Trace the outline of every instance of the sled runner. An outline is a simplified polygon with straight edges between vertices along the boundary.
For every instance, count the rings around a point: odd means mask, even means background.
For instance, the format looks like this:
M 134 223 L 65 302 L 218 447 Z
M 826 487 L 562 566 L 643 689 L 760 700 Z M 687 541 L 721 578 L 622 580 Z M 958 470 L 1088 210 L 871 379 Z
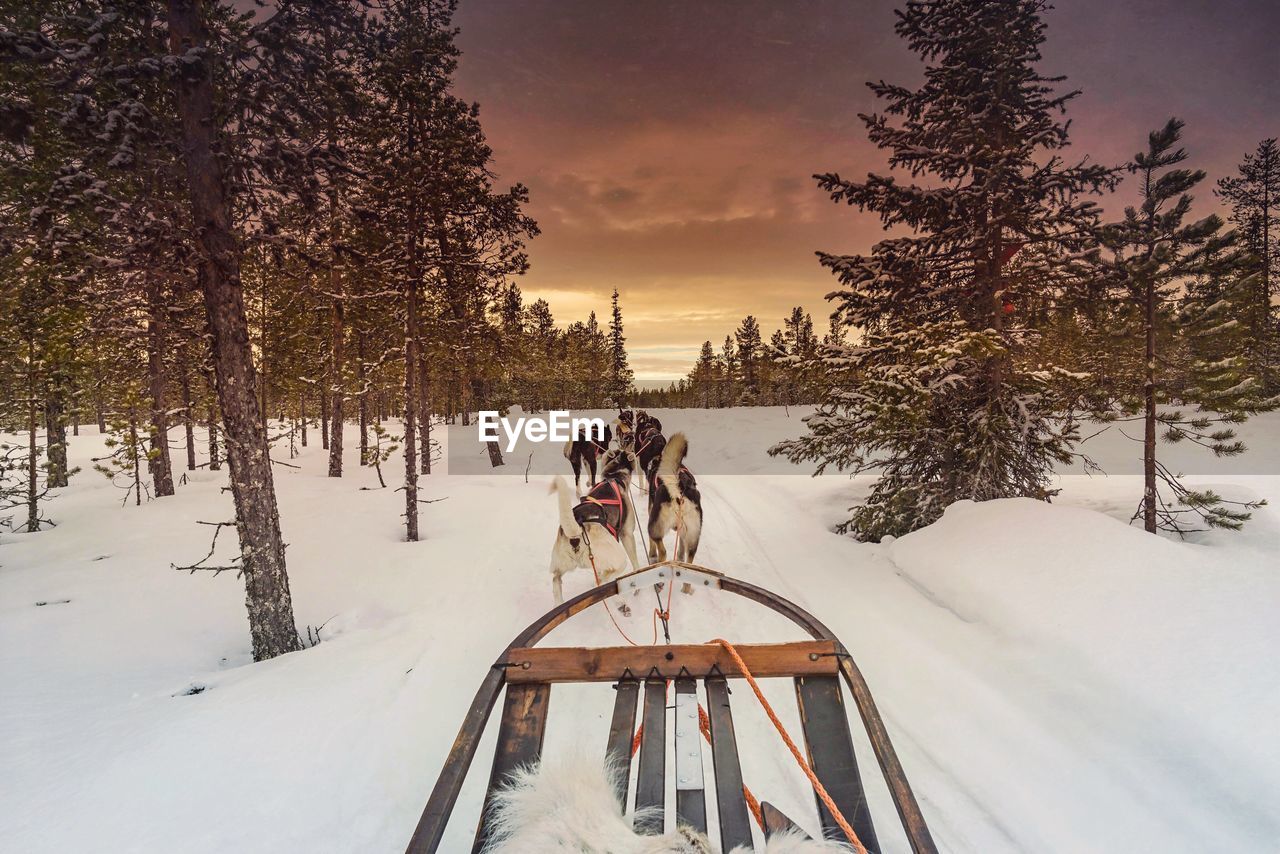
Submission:
M 771 833 L 792 824 L 767 802 L 758 806 L 744 785 L 729 698 L 731 680 L 739 703 L 753 703 L 746 679 L 783 677 L 793 679 L 809 766 L 837 809 L 869 852 L 879 848 L 855 756 L 841 680 L 852 696 L 913 852 L 931 854 L 937 850 L 865 681 L 849 653 L 828 628 L 798 606 L 762 588 L 692 564 L 670 560 L 621 577 L 586 592 L 546 613 L 517 636 L 492 666 L 476 694 L 408 846 L 408 854 L 436 852 L 492 711 L 506 688 L 485 803 L 473 850 L 482 851 L 489 835 L 488 816 L 493 796 L 514 769 L 540 759 L 552 685 L 559 683 L 611 683 L 616 693 L 611 726 L 599 736 L 608 756 L 626 770 L 637 761 L 635 807 L 657 809 L 651 833 L 662 832 L 662 811 L 668 789 L 673 789 L 677 821 L 705 833 L 708 829 L 706 789 L 713 786 L 722 849 L 752 845 L 751 811 Z M 721 643 L 585 648 L 535 646 L 548 632 L 582 611 L 613 596 L 647 588 L 655 584 L 718 590 L 745 597 L 790 619 L 812 637 L 811 641 L 754 645 Z M 838 819 L 819 797 L 818 806 L 824 835 L 844 839 Z M 625 809 L 628 801 L 628 775 L 621 775 L 617 796 Z M 703 750 L 710 750 L 714 781 L 704 779 Z M 666 768 L 667 737 L 674 739 L 675 768 Z M 672 733 L 667 730 L 667 708 L 674 705 Z M 706 698 L 705 711 L 697 696 L 700 682 Z

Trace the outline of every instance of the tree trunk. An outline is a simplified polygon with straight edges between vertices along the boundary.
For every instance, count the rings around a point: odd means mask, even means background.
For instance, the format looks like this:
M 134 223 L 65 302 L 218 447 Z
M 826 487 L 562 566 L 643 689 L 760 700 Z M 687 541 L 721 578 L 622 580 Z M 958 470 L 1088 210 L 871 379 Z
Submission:
M 359 442 L 359 465 L 368 465 L 368 428 L 369 416 L 365 354 L 365 333 L 362 329 L 357 336 L 357 356 L 356 375 L 358 410 Z
M 431 474 L 431 447 L 430 443 L 431 421 L 431 408 L 429 392 L 429 373 L 426 358 L 420 354 L 419 359 L 419 427 L 420 455 L 420 470 L 422 474 Z
M 227 449 L 254 659 L 259 661 L 300 649 L 291 601 L 266 432 L 255 393 L 256 383 L 240 276 L 240 251 L 233 230 L 221 165 L 215 152 L 220 149 L 214 107 L 213 69 L 206 48 L 206 35 L 200 0 L 168 0 L 170 49 L 174 56 L 203 56 L 203 61 L 187 67 L 176 83 L 195 239 L 200 252 L 199 279 L 206 308 L 222 420 L 227 433 Z
M 1144 311 L 1145 319 L 1145 337 L 1144 434 L 1144 489 L 1143 512 L 1145 530 L 1152 533 L 1157 532 L 1157 491 L 1156 430 L 1157 426 L 1155 366 L 1156 360 L 1156 333 L 1155 326 L 1157 298 L 1155 284 L 1153 280 L 1146 283 Z
M 207 425 L 210 461 L 209 467 L 211 471 L 221 470 L 221 458 L 220 454 L 217 416 L 214 405 L 211 403 L 209 408 Z
M 92 373 L 93 385 L 92 400 L 94 408 L 95 419 L 101 436 L 105 436 L 107 431 L 102 390 L 103 381 L 102 376 L 101 361 L 96 337 L 90 344 L 90 350 L 92 358 Z
M 505 464 L 498 441 L 490 441 L 486 443 L 491 467 L 499 467 Z M 478 410 L 483 404 L 483 389 L 479 380 L 473 374 L 470 385 L 472 405 Z M 468 354 L 468 370 L 474 372 L 474 357 Z
M 406 536 L 408 541 L 417 541 L 419 537 L 418 524 L 418 467 L 416 441 L 416 415 L 417 403 L 416 376 L 418 355 L 418 284 L 415 269 L 417 263 L 411 263 L 410 273 L 406 279 L 405 290 L 406 318 L 405 324 L 404 419 L 406 522 Z M 410 249 L 412 255 L 416 257 L 416 245 Z
M 165 401 L 166 381 L 164 358 L 165 336 L 165 308 L 163 304 L 161 282 L 156 276 L 149 276 L 147 286 L 148 311 L 147 336 L 148 383 L 151 404 L 148 467 L 152 476 L 154 492 L 156 497 L 171 496 L 175 493 L 167 434 L 168 420 Z
M 345 356 L 344 351 L 344 306 L 342 301 L 335 298 L 332 303 L 330 315 L 331 330 L 330 389 L 332 402 L 330 410 L 331 424 L 331 436 L 329 442 L 329 458 L 328 477 L 342 477 L 342 463 L 344 416 L 344 392 L 342 380 Z M 335 269 L 331 269 L 330 276 L 331 287 L 336 286 L 338 276 Z
M 260 300 L 259 356 L 261 369 L 258 373 L 258 392 L 260 396 L 259 406 L 262 423 L 269 437 L 269 409 L 268 388 L 270 379 L 268 357 L 269 350 L 268 329 L 268 304 L 269 300 L 268 285 L 268 277 L 265 273 L 260 276 L 261 285 Z M 203 2 L 203 0 L 192 0 L 192 2 Z
M 95 382 L 94 400 L 95 412 L 95 418 L 99 431 L 99 435 L 106 435 L 107 429 L 105 418 L 105 409 L 101 398 L 100 379 Z M 99 370 L 95 366 L 95 373 Z
M 135 495 L 135 505 L 140 507 L 142 486 L 141 473 L 141 461 L 139 453 L 138 422 L 136 407 L 130 405 L 129 416 L 129 444 L 134 483 L 133 488 Z
M 46 387 L 45 400 L 46 453 L 47 463 L 46 474 L 48 487 L 65 487 L 69 485 L 69 472 L 67 455 L 66 404 L 66 387 L 63 379 L 55 374 Z
M 322 384 L 320 398 L 321 431 L 322 449 L 329 450 L 329 399 L 327 391 Z
M 40 530 L 39 505 L 40 492 L 38 482 L 39 467 L 38 462 L 39 449 L 37 436 L 38 430 L 34 338 L 29 337 L 27 342 L 28 346 L 27 377 L 28 411 L 28 423 L 27 494 L 28 516 L 26 527 L 27 532 L 36 532 Z
M 187 461 L 187 470 L 194 471 L 197 467 L 194 432 L 194 417 L 189 374 L 184 366 L 181 378 L 181 386 L 184 408 L 184 423 Z
M 300 430 L 302 447 L 307 447 L 308 444 L 306 398 L 306 392 L 299 392 Z

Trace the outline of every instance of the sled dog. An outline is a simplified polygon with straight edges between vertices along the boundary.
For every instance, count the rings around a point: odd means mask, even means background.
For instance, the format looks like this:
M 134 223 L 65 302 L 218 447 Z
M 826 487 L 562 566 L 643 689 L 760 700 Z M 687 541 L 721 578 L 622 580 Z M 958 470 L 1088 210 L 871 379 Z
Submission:
M 561 475 L 555 478 L 550 491 L 557 493 L 559 506 L 559 525 L 550 559 L 553 593 L 557 603 L 563 602 L 562 575 L 579 568 L 591 569 L 593 556 L 600 584 L 627 572 L 628 560 L 632 569 L 642 568 L 636 553 L 634 530 L 635 511 L 629 492 L 631 473 L 635 465 L 633 454 L 619 449 L 611 449 L 603 457 L 600 480 L 577 505 L 567 483 Z
M 661 432 L 660 426 L 655 426 L 656 422 L 651 422 L 634 434 L 632 446 L 636 461 L 636 468 L 633 475 L 640 480 L 641 492 L 649 492 L 649 479 L 646 474 L 656 467 L 666 445 L 667 441 Z
M 598 439 L 588 434 L 582 438 L 571 440 L 564 445 L 564 455 L 570 463 L 575 476 L 574 487 L 577 494 L 581 495 L 580 478 L 584 462 L 589 470 L 589 487 L 595 487 L 597 483 L 597 462 L 607 451 L 612 440 L 612 430 L 607 424 L 603 429 L 603 439 Z
M 700 541 L 702 514 L 700 496 L 694 475 L 682 464 L 687 452 L 687 439 L 683 433 L 676 433 L 665 444 L 660 456 L 653 460 L 645 473 L 649 483 L 648 520 L 648 553 L 651 564 L 668 559 L 663 537 L 672 530 L 677 530 L 678 541 L 675 559 L 693 562 Z

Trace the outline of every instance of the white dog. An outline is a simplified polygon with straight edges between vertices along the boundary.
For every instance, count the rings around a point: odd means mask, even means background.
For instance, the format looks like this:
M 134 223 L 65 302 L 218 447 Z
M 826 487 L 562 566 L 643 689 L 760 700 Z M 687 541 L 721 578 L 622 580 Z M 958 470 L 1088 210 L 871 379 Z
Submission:
M 613 448 L 603 458 L 601 480 L 577 505 L 573 505 L 574 494 L 563 477 L 556 476 L 550 491 L 557 493 L 559 506 L 559 525 L 550 559 L 553 593 L 557 603 L 563 602 L 562 575 L 578 568 L 591 568 L 593 557 L 599 584 L 628 572 L 628 562 L 633 570 L 641 569 L 636 550 L 634 532 L 635 510 L 629 494 L 631 471 L 635 464 L 634 454 Z

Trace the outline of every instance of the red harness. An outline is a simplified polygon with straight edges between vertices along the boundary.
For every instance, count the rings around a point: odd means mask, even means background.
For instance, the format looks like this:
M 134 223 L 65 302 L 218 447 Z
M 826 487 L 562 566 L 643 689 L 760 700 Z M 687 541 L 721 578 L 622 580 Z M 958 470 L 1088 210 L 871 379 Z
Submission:
M 616 482 L 610 478 L 602 481 L 592 488 L 583 499 L 583 504 L 588 502 L 601 506 L 605 514 L 605 518 L 599 522 L 614 536 L 615 540 L 620 539 L 618 528 L 608 522 L 607 506 L 616 506 L 618 510 L 618 519 L 621 520 L 623 515 L 623 503 L 621 490 Z M 602 497 L 611 488 L 612 490 L 612 498 Z
M 634 452 L 638 456 L 650 444 L 656 436 L 660 435 L 660 431 L 656 428 L 650 427 L 645 429 L 642 435 L 644 438 L 643 444 L 639 445 Z

